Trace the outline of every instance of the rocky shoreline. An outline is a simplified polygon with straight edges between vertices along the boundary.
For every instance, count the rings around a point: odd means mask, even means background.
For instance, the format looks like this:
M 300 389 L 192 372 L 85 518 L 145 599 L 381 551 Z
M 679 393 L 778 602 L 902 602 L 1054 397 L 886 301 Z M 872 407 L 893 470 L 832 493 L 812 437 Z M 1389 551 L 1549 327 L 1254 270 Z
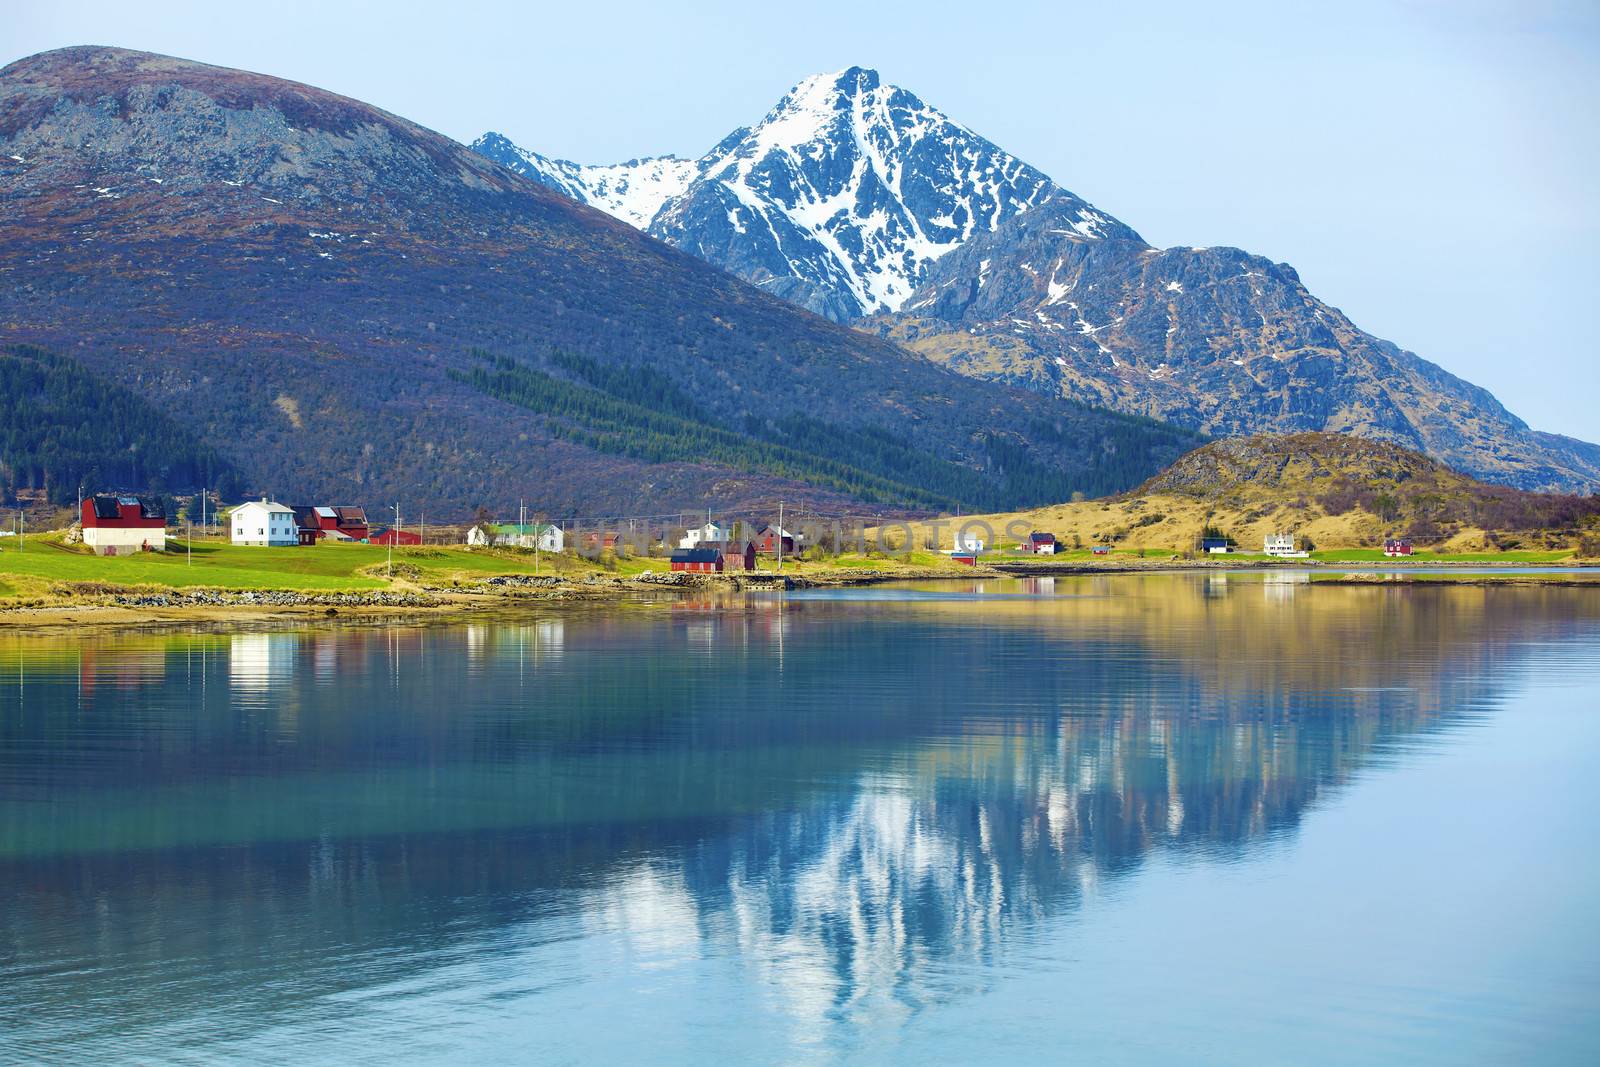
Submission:
M 116 588 L 88 582 L 62 591 L 58 598 L 0 604 L 0 630 L 96 625 L 126 626 L 328 617 L 349 618 L 470 614 L 529 602 L 598 602 L 647 601 L 674 591 L 769 591 L 873 585 L 901 581 L 953 581 L 988 578 L 1306 567 L 1306 560 L 1281 563 L 1161 560 L 1053 563 L 1047 561 L 1011 560 L 956 572 L 946 569 L 840 569 L 799 575 L 650 572 L 634 575 L 496 575 L 471 584 L 437 588 L 407 584 L 404 588 L 357 591 L 331 591 Z M 1312 568 L 1331 572 L 1311 575 L 1319 585 L 1431 584 L 1600 586 L 1600 568 L 1583 563 L 1592 573 L 1470 573 L 1528 566 L 1520 564 L 1426 564 L 1430 568 L 1452 568 L 1460 573 L 1407 574 L 1373 568 L 1393 565 L 1319 563 Z

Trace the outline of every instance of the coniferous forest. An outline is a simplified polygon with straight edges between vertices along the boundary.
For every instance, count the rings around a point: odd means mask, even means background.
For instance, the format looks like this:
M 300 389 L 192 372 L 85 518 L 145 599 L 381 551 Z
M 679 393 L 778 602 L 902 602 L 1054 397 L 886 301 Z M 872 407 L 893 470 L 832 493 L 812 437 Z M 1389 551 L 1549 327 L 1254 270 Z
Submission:
M 197 439 L 182 423 L 126 389 L 97 376 L 72 359 L 28 344 L 0 347 L 0 493 L 9 501 L 19 489 L 44 490 L 52 504 L 70 504 L 81 489 L 90 492 L 123 488 L 158 492 L 195 490 L 207 483 L 232 492 L 238 477 L 230 464 Z

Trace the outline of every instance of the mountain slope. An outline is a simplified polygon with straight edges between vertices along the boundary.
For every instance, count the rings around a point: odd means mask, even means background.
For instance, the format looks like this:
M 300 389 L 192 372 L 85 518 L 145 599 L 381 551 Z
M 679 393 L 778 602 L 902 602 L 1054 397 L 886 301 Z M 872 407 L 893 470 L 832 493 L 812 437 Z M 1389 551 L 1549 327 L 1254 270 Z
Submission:
M 1156 250 L 1126 226 L 873 72 L 854 68 L 801 81 L 755 128 L 737 130 L 702 158 L 592 167 L 543 159 L 491 134 L 476 143 L 483 153 L 579 199 L 594 204 L 779 296 L 834 318 L 885 336 L 969 375 L 1156 417 L 1215 434 L 1323 430 L 1358 433 L 1415 447 L 1477 476 L 1529 488 L 1580 489 L 1600 486 L 1600 446 L 1532 431 L 1485 391 L 1359 328 L 1306 291 L 1292 269 L 1230 248 Z
M 1155 249 L 1133 240 L 1084 241 L 1067 232 L 1049 204 L 970 243 L 932 266 L 922 287 L 898 315 L 873 321 L 879 333 L 971 375 L 1004 380 L 1037 390 L 1175 422 L 1218 435 L 1315 430 L 1350 433 L 1405 444 L 1472 475 L 1533 489 L 1564 490 L 1600 485 L 1600 448 L 1534 433 L 1486 391 L 1357 328 L 1344 314 L 1312 297 L 1292 268 L 1231 248 Z
M 892 346 L 802 312 L 433 133 L 358 101 L 261 75 L 113 48 L 74 48 L 35 56 L 0 70 L 0 339 L 50 344 L 149 399 L 193 413 L 195 427 L 239 466 L 253 487 L 285 494 L 393 499 L 457 510 L 525 495 L 556 515 L 687 508 L 796 494 L 841 506 L 860 498 L 891 505 L 976 504 L 965 498 L 1043 497 L 1072 482 L 1087 491 L 1132 484 L 1193 442 L 1186 433 L 966 380 Z M 646 375 L 695 402 L 694 419 L 724 435 L 721 459 L 700 459 L 675 446 L 643 454 L 615 421 L 622 394 Z M 798 424 L 818 454 L 812 465 L 779 462 L 759 445 Z M 518 368 L 517 389 L 475 379 L 481 350 Z M 560 384 L 555 390 L 522 388 L 538 375 Z

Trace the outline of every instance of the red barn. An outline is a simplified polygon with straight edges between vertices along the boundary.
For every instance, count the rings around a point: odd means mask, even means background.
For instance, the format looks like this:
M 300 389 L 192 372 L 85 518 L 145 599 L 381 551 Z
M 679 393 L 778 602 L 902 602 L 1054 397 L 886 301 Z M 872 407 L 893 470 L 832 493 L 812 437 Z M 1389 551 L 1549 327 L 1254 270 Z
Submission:
M 298 541 L 299 545 L 306 546 L 313 545 L 322 534 L 321 527 L 316 513 L 318 509 L 314 507 L 305 505 L 290 505 L 294 516 Z
M 398 530 L 394 528 L 385 528 L 367 538 L 370 544 L 381 545 L 418 546 L 422 544 L 421 535 L 414 531 Z
M 755 544 L 751 542 L 746 542 L 742 549 L 732 543 L 724 545 L 721 552 L 722 558 L 722 569 L 726 571 L 743 570 L 755 570 L 756 558 L 757 554 Z
M 959 564 L 971 567 L 975 567 L 977 562 L 977 554 L 970 552 L 958 552 L 952 554 L 953 561 Z
M 324 536 L 349 539 L 359 541 L 369 539 L 370 527 L 363 508 L 354 506 L 319 506 L 316 510 L 320 527 Z
M 1029 536 L 1026 548 L 1028 552 L 1035 554 L 1055 554 L 1058 549 L 1057 539 L 1052 533 L 1044 532 L 1032 532 Z
M 83 541 L 99 555 L 120 555 L 140 551 L 164 551 L 166 520 L 163 505 L 155 499 L 130 495 L 96 495 L 80 501 L 80 517 Z
M 295 505 L 291 507 L 295 517 L 300 545 L 310 545 L 321 539 L 363 541 L 369 538 L 370 528 L 363 508 L 351 506 L 331 506 Z
M 1386 557 L 1409 556 L 1413 554 L 1413 543 L 1407 539 L 1387 539 L 1384 544 L 1384 553 Z
M 720 550 L 713 548 L 695 548 L 676 551 L 671 555 L 670 570 L 700 573 L 720 573 L 724 568 L 724 555 Z

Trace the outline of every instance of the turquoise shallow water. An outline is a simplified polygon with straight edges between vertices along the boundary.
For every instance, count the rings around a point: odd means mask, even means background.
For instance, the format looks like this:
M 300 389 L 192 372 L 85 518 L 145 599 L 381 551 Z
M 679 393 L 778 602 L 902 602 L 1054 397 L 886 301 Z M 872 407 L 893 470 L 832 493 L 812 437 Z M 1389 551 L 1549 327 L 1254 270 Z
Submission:
M 1085 576 L 564 609 L 453 624 L 0 638 L 0 1060 L 75 1062 L 1002 1062 L 1589 1063 L 1600 1057 L 1600 859 L 1593 844 L 1600 819 L 1600 596 L 1590 589 L 1321 587 L 1271 574 Z

